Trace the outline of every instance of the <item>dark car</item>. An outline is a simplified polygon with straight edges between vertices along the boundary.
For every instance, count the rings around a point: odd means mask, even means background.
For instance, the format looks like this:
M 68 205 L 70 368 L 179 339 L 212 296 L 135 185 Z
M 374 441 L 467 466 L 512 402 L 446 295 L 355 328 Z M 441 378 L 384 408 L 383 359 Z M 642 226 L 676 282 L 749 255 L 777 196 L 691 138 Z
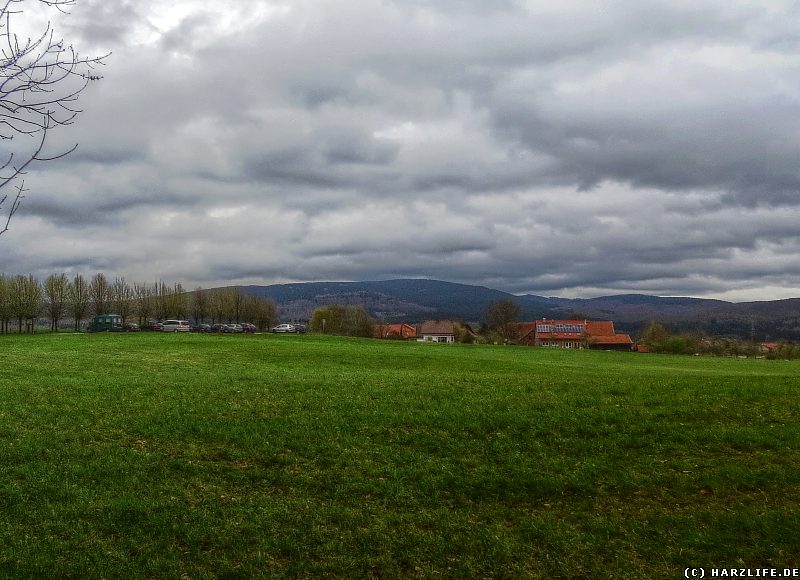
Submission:
M 196 332 L 205 333 L 213 331 L 211 325 L 207 324 L 195 324 L 197 325 L 192 325 L 191 330 L 191 332 Z
M 159 322 L 148 321 L 140 326 L 140 330 L 147 331 L 163 331 L 163 324 Z
M 257 329 L 255 325 L 248 323 L 241 323 L 243 333 L 255 333 Z
M 141 330 L 139 325 L 135 323 L 130 322 L 126 322 L 123 326 L 123 330 L 126 332 L 137 332 Z
M 213 324 L 211 327 L 211 332 L 226 333 L 231 332 L 226 324 Z
M 306 333 L 307 328 L 305 325 L 301 324 L 293 324 L 296 333 Z

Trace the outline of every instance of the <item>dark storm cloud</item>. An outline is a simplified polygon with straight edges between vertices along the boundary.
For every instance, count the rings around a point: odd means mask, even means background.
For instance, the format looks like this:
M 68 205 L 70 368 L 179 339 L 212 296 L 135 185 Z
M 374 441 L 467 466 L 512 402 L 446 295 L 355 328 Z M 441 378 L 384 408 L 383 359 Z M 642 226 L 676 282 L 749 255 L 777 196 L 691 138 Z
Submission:
M 800 155 L 800 145 L 794 137 L 800 130 L 800 102 L 777 103 L 768 98 L 760 102 L 727 108 L 725 103 L 717 102 L 717 110 L 699 110 L 625 122 L 626 112 L 620 111 L 589 118 L 577 109 L 544 112 L 527 110 L 499 111 L 497 121 L 500 129 L 514 133 L 533 150 L 548 153 L 556 160 L 548 172 L 550 177 L 562 183 L 578 183 L 581 188 L 590 188 L 605 180 L 627 183 L 639 187 L 689 191 L 700 189 L 725 192 L 725 201 L 750 206 L 760 203 L 779 204 L 800 204 L 800 170 L 794 162 Z

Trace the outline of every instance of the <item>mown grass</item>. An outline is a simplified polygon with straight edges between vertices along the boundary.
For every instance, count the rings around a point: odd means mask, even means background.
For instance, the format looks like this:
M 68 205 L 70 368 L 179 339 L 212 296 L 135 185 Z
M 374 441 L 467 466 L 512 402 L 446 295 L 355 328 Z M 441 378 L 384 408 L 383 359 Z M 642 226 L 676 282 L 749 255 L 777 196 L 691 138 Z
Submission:
M 511 347 L 427 345 L 307 336 L 183 336 L 144 333 L 137 335 L 0 336 L 3 360 L 0 412 L 0 571 L 6 577 L 288 577 L 328 575 L 354 577 L 680 577 L 685 566 L 797 567 L 800 550 L 800 436 L 797 362 L 540 350 Z

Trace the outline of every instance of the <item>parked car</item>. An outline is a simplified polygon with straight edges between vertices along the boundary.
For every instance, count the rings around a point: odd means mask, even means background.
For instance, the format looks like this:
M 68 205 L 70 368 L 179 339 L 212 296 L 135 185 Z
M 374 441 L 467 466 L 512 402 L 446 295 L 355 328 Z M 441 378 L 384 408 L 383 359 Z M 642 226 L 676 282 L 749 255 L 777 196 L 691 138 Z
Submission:
M 122 317 L 115 314 L 106 314 L 94 316 L 87 327 L 87 332 L 121 332 L 123 329 Z
M 191 327 L 191 332 L 195 332 L 205 333 L 213 331 L 211 325 L 207 324 L 197 324 L 192 326 Z
M 307 329 L 305 325 L 301 324 L 293 324 L 296 333 L 306 333 Z
M 271 330 L 272 333 L 295 333 L 296 331 L 295 326 L 291 324 L 285 323 L 274 327 Z
M 163 331 L 163 326 L 160 322 L 148 321 L 140 326 L 140 330 L 147 331 Z
M 163 322 L 162 330 L 165 332 L 189 332 L 191 329 L 189 322 L 185 320 L 170 319 Z
M 213 324 L 211 327 L 211 332 L 226 333 L 230 332 L 230 330 L 226 324 L 222 324 L 218 323 L 219 324 Z
M 130 322 L 126 322 L 123 326 L 123 330 L 127 332 L 136 332 L 140 331 L 140 327 L 138 324 Z
M 237 323 L 227 324 L 230 332 L 235 333 L 241 333 L 244 331 L 242 325 Z
M 248 323 L 241 323 L 242 328 L 244 333 L 254 333 L 257 331 L 257 327 L 255 325 Z

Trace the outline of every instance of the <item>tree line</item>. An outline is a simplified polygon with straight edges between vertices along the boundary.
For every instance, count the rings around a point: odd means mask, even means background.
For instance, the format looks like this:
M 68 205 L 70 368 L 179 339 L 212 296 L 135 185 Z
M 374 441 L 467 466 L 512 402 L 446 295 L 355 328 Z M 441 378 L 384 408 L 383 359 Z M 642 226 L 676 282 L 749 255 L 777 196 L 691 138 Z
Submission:
M 648 347 L 649 352 L 672 354 L 692 354 L 718 356 L 744 356 L 748 357 L 763 356 L 768 359 L 800 359 L 800 346 L 789 342 L 781 342 L 774 347 L 764 351 L 759 343 L 752 341 L 744 341 L 728 337 L 709 336 L 699 332 L 677 333 L 671 332 L 660 322 L 652 321 L 644 331 L 639 342 Z
M 332 304 L 316 308 L 309 322 L 309 330 L 318 333 L 344 336 L 363 337 L 373 337 L 376 322 L 362 305 L 350 305 Z M 487 321 L 483 324 L 477 336 L 466 324 L 459 322 L 453 323 L 456 342 L 468 343 L 509 342 L 516 340 L 518 333 L 517 321 L 521 313 L 519 306 L 512 301 L 506 299 L 491 304 L 488 308 L 486 314 Z
M 50 275 L 42 282 L 32 275 L 0 275 L 0 333 L 9 333 L 15 324 L 18 332 L 33 332 L 39 318 L 48 318 L 50 331 L 57 331 L 63 321 L 69 320 L 77 331 L 90 316 L 114 313 L 119 315 L 124 323 L 134 321 L 143 324 L 150 320 L 191 319 L 198 323 L 216 323 L 249 322 L 263 330 L 277 323 L 277 309 L 273 301 L 266 298 L 247 294 L 233 288 L 206 290 L 199 287 L 188 293 L 180 283 L 169 284 L 163 281 L 152 283 L 129 283 L 123 276 L 110 280 L 101 272 L 88 279 L 79 273 L 71 278 L 63 273 Z

